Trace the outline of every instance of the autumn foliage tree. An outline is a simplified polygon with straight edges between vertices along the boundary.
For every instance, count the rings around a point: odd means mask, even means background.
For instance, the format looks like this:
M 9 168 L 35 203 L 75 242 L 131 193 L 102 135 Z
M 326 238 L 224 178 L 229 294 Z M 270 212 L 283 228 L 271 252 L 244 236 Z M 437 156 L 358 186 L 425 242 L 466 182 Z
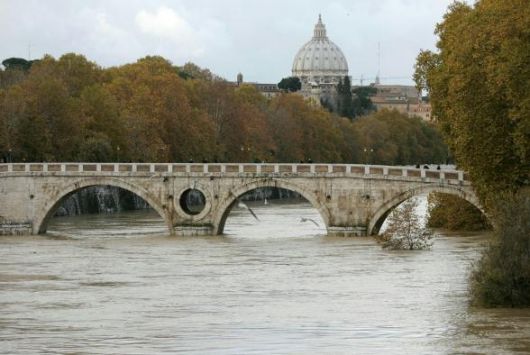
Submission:
M 298 162 L 302 161 L 325 162 L 362 163 L 362 146 L 370 145 L 379 148 L 372 162 L 392 164 L 400 163 L 431 162 L 438 156 L 425 153 L 438 144 L 445 150 L 433 127 L 416 119 L 388 111 L 378 113 L 355 124 L 308 102 L 296 93 L 283 93 L 271 99 L 266 98 L 252 85 L 235 85 L 192 63 L 177 67 L 164 58 L 153 56 L 143 58 L 134 63 L 105 69 L 77 54 L 66 54 L 57 59 L 47 55 L 13 80 L 3 81 L 0 87 L 0 159 L 14 161 L 64 161 L 209 162 Z M 394 140 L 386 135 L 367 135 L 367 128 L 373 125 L 386 132 L 403 130 L 411 138 Z M 401 150 L 392 148 L 384 141 L 403 146 Z M 6 73 L 15 69 L 0 71 L 0 79 Z M 401 151 L 419 152 L 419 154 L 402 154 Z
M 452 151 L 460 166 L 470 174 L 478 193 L 484 202 L 495 197 L 498 191 L 513 191 L 529 184 L 530 156 L 530 8 L 527 0 L 480 0 L 472 7 L 463 2 L 456 2 L 451 6 L 442 23 L 437 26 L 436 33 L 439 37 L 438 52 L 422 51 L 417 58 L 415 78 L 420 89 L 425 89 L 429 92 L 433 113 L 446 137 Z
M 436 33 L 439 38 L 437 52 L 424 51 L 419 54 L 416 66 L 415 78 L 419 88 L 429 91 L 433 111 L 460 166 L 469 172 L 475 189 L 494 222 L 495 227 L 494 238 L 473 273 L 471 293 L 475 304 L 490 306 L 530 306 L 529 287 L 530 283 L 529 266 L 530 244 L 528 240 L 528 213 L 530 182 L 530 7 L 527 0 L 479 0 L 472 6 L 460 1 L 451 5 L 442 23 L 437 26 Z

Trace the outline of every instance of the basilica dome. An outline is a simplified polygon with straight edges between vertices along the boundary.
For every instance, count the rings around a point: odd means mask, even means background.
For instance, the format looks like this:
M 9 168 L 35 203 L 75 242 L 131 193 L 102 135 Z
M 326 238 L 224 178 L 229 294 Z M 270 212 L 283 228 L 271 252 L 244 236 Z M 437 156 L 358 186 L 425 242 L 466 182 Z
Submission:
M 300 78 L 303 84 L 337 84 L 343 77 L 348 75 L 348 65 L 345 57 L 340 48 L 327 37 L 325 25 L 322 22 L 320 14 L 314 29 L 314 37 L 302 47 L 295 56 L 292 69 L 292 75 Z

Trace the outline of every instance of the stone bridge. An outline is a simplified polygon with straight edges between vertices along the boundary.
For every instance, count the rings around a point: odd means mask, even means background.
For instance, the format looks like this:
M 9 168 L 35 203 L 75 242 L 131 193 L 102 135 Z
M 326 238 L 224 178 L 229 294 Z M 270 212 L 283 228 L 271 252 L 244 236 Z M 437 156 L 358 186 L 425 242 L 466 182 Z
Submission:
M 319 212 L 330 235 L 359 236 L 376 234 L 390 211 L 406 199 L 423 193 L 436 192 L 452 194 L 468 201 L 482 210 L 466 174 L 460 171 L 417 169 L 408 167 L 388 166 L 332 164 L 153 164 L 141 163 L 38 163 L 16 164 L 0 164 L 0 234 L 37 234 L 46 232 L 48 222 L 64 199 L 78 190 L 91 186 L 115 186 L 132 192 L 144 199 L 164 219 L 170 234 L 183 235 L 221 235 L 228 215 L 240 196 L 251 190 L 262 187 L 277 187 L 297 192 L 311 203 Z M 198 190 L 204 195 L 205 205 L 202 211 L 191 211 L 181 203 L 183 198 L 191 190 Z

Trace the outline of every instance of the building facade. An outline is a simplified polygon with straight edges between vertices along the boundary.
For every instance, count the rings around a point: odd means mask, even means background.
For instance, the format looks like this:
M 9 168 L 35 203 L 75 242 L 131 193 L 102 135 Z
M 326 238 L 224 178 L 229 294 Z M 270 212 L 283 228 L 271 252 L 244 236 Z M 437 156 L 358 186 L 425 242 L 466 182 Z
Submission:
M 409 116 L 417 116 L 427 121 L 432 120 L 430 103 L 422 101 L 420 94 L 416 88 L 416 87 L 408 85 L 389 85 L 373 84 L 373 87 L 377 90 L 375 95 L 370 98 L 377 110 L 385 109 L 396 110 Z

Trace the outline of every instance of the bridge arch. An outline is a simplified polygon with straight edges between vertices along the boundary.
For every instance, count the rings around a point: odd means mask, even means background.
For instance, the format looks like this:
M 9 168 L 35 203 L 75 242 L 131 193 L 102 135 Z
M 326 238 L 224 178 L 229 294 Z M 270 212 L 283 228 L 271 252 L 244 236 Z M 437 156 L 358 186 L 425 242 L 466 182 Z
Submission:
M 281 179 L 270 178 L 268 179 L 258 179 L 230 190 L 227 197 L 223 200 L 217 209 L 217 212 L 213 219 L 214 230 L 214 234 L 218 235 L 223 233 L 224 227 L 229 214 L 232 208 L 237 202 L 238 198 L 248 192 L 258 188 L 269 187 L 275 187 L 293 191 L 299 194 L 308 201 L 316 209 L 317 209 L 327 229 L 330 221 L 330 213 L 326 206 L 321 202 L 315 193 L 294 183 Z
M 42 234 L 46 232 L 47 226 L 49 221 L 61 204 L 67 197 L 78 191 L 91 186 L 111 186 L 120 188 L 136 194 L 147 202 L 160 216 L 169 228 L 170 234 L 172 231 L 172 225 L 163 206 L 145 189 L 134 184 L 129 183 L 121 179 L 110 177 L 95 177 L 91 178 L 84 178 L 76 181 L 62 188 L 58 194 L 52 199 L 45 202 L 44 206 L 40 209 L 40 213 L 36 215 L 33 226 L 33 234 Z
M 484 214 L 485 214 L 484 210 L 474 192 L 469 188 L 466 189 L 458 186 L 432 186 L 417 186 L 402 193 L 386 201 L 378 207 L 377 207 L 375 212 L 370 219 L 368 224 L 367 235 L 374 235 L 378 233 L 385 220 L 393 209 L 406 200 L 413 197 L 423 194 L 427 194 L 432 192 L 439 193 L 443 193 L 457 196 L 469 202 Z

